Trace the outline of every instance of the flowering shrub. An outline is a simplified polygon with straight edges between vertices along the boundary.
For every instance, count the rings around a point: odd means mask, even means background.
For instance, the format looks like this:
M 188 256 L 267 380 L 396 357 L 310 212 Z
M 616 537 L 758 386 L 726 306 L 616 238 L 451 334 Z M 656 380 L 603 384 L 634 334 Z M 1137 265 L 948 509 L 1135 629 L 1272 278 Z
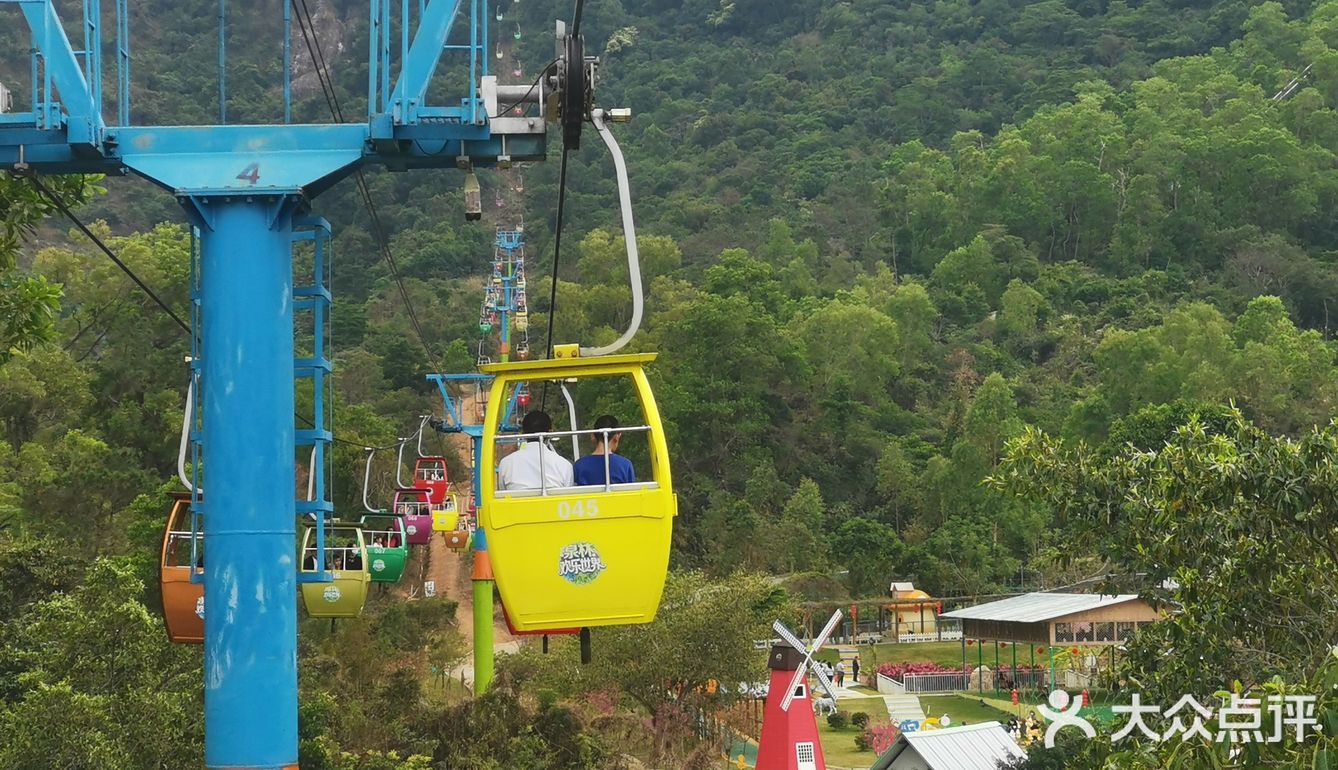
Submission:
M 963 669 L 956 667 L 945 667 L 935 663 L 926 662 L 908 663 L 889 663 L 880 664 L 877 669 L 877 673 L 890 678 L 900 680 L 907 674 L 936 674 L 969 673 L 974 670 L 974 666 L 970 665 Z M 1020 664 L 1015 668 L 1019 672 L 1034 670 L 1047 670 L 1046 666 L 1041 665 L 1031 666 Z M 1009 672 L 1013 671 L 1013 665 L 1006 663 L 1001 663 L 998 670 L 1002 672 Z
M 899 680 L 908 674 L 962 673 L 963 669 L 945 667 L 935 663 L 926 662 L 906 663 L 889 663 L 878 665 L 877 672 L 883 676 Z M 969 672 L 972 668 L 968 666 L 964 671 Z
M 856 738 L 855 743 L 857 749 L 863 751 L 873 750 L 876 754 L 881 754 L 889 749 L 898 737 L 899 733 L 898 727 L 890 722 L 869 724 Z
M 585 699 L 588 704 L 597 710 L 600 714 L 612 714 L 618 703 L 618 696 L 616 691 L 611 687 L 605 689 L 588 691 L 585 695 Z

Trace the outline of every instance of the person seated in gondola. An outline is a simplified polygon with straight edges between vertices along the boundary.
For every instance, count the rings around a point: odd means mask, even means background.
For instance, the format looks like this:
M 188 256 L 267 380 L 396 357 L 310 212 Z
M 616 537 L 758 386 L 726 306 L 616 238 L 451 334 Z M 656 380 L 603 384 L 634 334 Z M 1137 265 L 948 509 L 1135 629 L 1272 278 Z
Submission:
M 303 564 L 303 569 L 309 571 L 316 571 L 317 567 L 317 561 L 314 549 L 307 549 L 307 554 L 304 559 Z
M 568 487 L 573 486 L 572 463 L 560 455 L 546 442 L 536 437 L 502 459 L 498 466 L 498 489 L 502 491 Z M 534 410 L 524 416 L 521 426 L 522 433 L 528 435 L 547 433 L 553 430 L 552 417 L 540 410 Z
M 594 445 L 592 453 L 576 461 L 573 468 L 574 483 L 579 486 L 630 483 L 636 482 L 635 470 L 631 461 L 616 453 L 621 437 L 621 433 L 611 432 L 620 426 L 618 421 L 613 415 L 603 415 L 597 419 L 594 425 L 595 429 L 610 432 L 594 434 Z M 607 446 L 604 440 L 607 434 Z M 607 461 L 607 478 L 605 471 Z
M 346 568 L 349 570 L 361 570 L 363 566 L 361 553 L 359 549 L 355 548 L 350 548 L 346 563 Z
M 386 541 L 385 534 L 377 533 L 373 539 L 373 547 L 385 547 Z

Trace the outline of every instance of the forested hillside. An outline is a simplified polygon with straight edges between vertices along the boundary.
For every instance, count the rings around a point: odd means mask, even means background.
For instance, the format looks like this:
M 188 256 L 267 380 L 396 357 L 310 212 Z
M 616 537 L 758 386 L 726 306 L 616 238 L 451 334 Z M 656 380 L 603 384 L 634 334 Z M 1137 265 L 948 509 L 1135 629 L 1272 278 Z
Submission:
M 1099 535 L 1061 515 L 1064 490 L 1092 494 L 1093 480 L 1067 477 L 1057 493 L 1018 467 L 1045 439 L 1081 447 L 1087 471 L 1133 447 L 1152 452 L 1196 414 L 1252 447 L 1328 424 L 1338 406 L 1338 369 L 1331 332 L 1338 314 L 1338 2 L 878 2 L 592 0 L 586 7 L 588 45 L 602 54 L 600 103 L 634 109 L 634 123 L 616 128 L 629 162 L 647 287 L 647 319 L 633 347 L 660 353 L 652 376 L 670 435 L 680 506 L 673 565 L 719 578 L 737 571 L 840 573 L 852 597 L 883 595 L 890 579 L 909 580 L 935 595 L 971 595 L 1066 584 L 1106 572 L 1174 572 L 1143 545 Z M 82 565 L 118 601 L 131 602 L 154 582 L 155 540 L 172 480 L 186 379 L 186 335 L 78 235 L 69 237 L 21 179 L 0 176 L 0 308 L 7 310 L 0 378 L 0 522 L 14 538 L 53 538 L 74 561 L 69 575 L 42 568 L 49 541 L 5 540 L 0 569 L 0 644 L 22 651 L 8 659 L 66 705 L 107 693 L 26 666 L 63 616 L 81 610 Z M 368 178 L 426 339 L 418 340 L 350 182 L 319 199 L 316 210 L 335 224 L 336 430 L 363 442 L 388 443 L 441 404 L 424 373 L 470 370 L 492 230 L 462 221 L 458 173 L 373 173 Z M 573 156 L 554 338 L 591 344 L 612 341 L 630 314 L 610 159 L 593 139 Z M 216 119 L 212 2 L 137 3 L 135 123 L 201 123 Z M 185 310 L 189 238 L 172 198 L 137 179 L 64 183 L 117 252 L 178 311 Z M 278 2 L 270 0 L 230 19 L 229 121 L 272 120 L 279 114 Z M 338 0 L 312 4 L 347 116 L 365 111 L 367 22 L 362 4 Z M 547 324 L 557 170 L 555 161 L 524 169 L 534 330 Z M 314 695 L 307 716 L 348 749 L 434 753 L 413 714 L 387 717 L 402 730 L 380 729 L 368 714 L 337 716 Z M 406 610 L 391 610 L 339 635 L 314 632 L 308 652 L 325 667 L 305 692 L 357 693 L 365 682 L 335 661 Z M 506 4 L 528 78 L 552 58 L 551 20 L 571 13 L 566 2 Z M 337 505 L 359 511 L 360 448 L 336 448 Z M 295 59 L 301 119 L 330 120 L 300 44 Z M 17 707 L 22 691 L 0 690 L 4 728 L 36 730 L 44 705 Z M 0 79 L 24 73 L 23 42 L 0 32 Z M 365 658 L 385 667 L 424 638 L 403 632 Z M 19 582 L 71 590 L 59 608 Z M 1304 679 L 1320 665 L 1310 659 L 1281 673 Z M 393 480 L 382 468 L 373 493 L 385 497 Z M 435 614 L 420 633 L 450 635 Z M 135 685 L 147 700 L 155 688 L 146 673 Z M 498 175 L 483 174 L 485 201 Z

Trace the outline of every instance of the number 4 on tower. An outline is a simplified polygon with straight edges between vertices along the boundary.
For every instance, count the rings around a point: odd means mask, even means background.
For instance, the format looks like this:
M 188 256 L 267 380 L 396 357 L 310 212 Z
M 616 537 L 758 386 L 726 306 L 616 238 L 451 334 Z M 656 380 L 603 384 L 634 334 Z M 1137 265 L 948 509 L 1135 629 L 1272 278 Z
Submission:
M 236 177 L 237 179 L 247 181 L 253 185 L 256 184 L 260 176 L 258 163 L 251 163 L 242 170 Z

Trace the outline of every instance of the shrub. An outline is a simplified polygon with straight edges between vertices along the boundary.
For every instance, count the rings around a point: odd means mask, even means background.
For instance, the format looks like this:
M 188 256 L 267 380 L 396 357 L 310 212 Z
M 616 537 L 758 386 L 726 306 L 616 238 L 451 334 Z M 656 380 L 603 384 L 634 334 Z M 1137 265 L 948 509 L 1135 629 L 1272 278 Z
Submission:
M 849 715 L 845 712 L 838 711 L 827 716 L 827 722 L 830 727 L 835 730 L 843 730 L 849 725 Z
M 540 689 L 536 694 L 540 709 L 546 709 L 550 708 L 556 704 L 558 699 L 558 695 L 554 690 L 548 689 Z
M 868 726 L 870 719 L 869 714 L 865 712 L 854 712 L 850 718 L 850 723 L 853 727 L 861 729 L 861 730 Z
M 876 724 L 871 724 L 867 727 L 857 736 L 855 741 L 857 749 L 862 751 L 871 750 L 880 755 L 889 749 L 900 733 L 897 726 L 889 722 Z
M 857 751 L 867 751 L 871 750 L 870 738 L 871 738 L 869 731 L 866 728 L 856 735 L 854 740 L 855 746 Z

